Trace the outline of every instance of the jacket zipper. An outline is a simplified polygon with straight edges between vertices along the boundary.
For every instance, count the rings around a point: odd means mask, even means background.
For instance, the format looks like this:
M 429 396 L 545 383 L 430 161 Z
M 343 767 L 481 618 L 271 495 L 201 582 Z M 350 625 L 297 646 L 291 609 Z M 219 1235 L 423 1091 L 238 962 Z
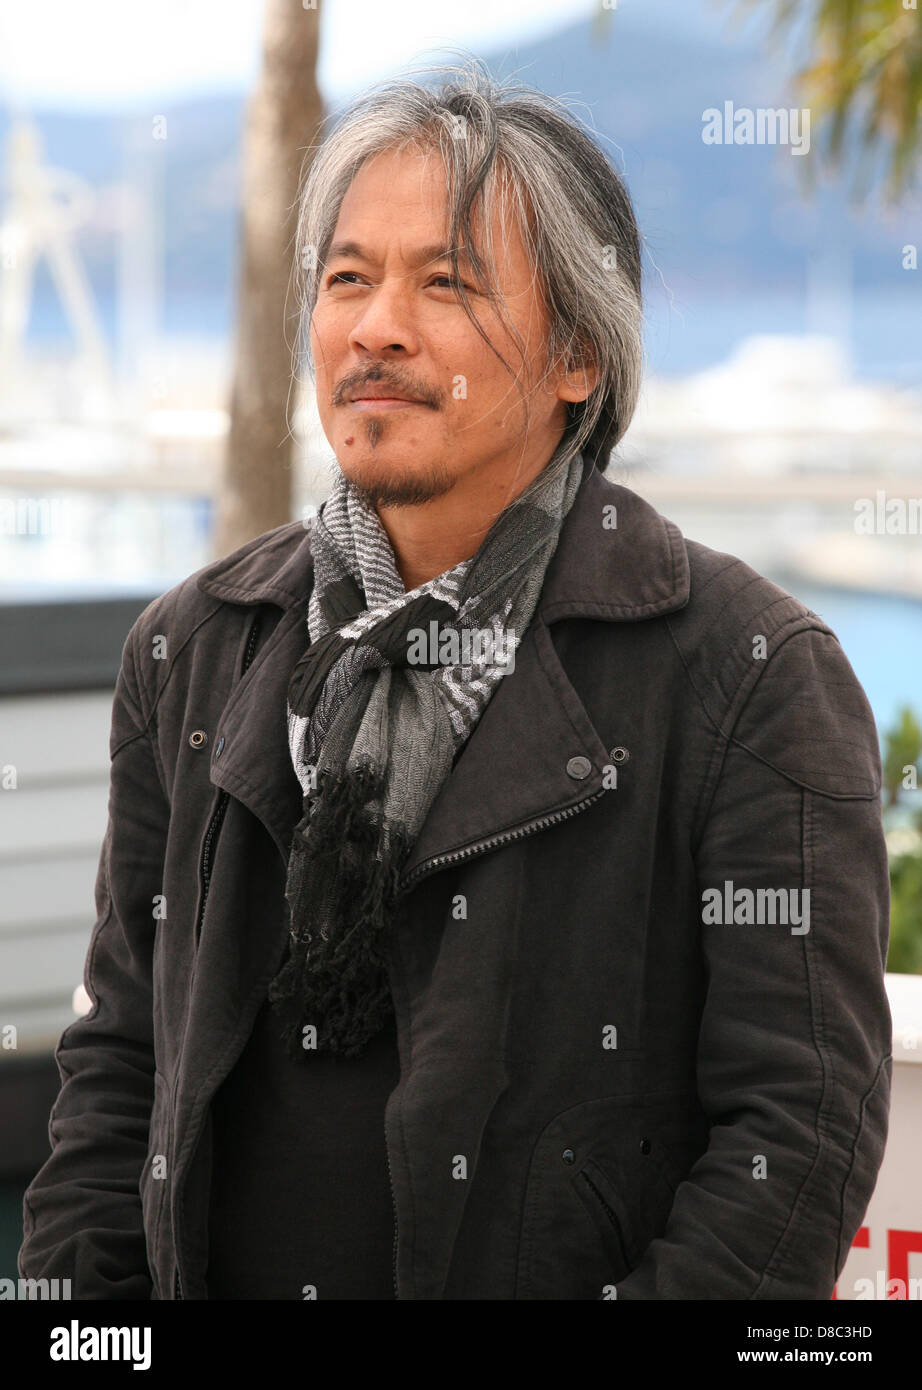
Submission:
M 435 870 L 471 857 L 483 851 L 524 837 L 531 833 L 573 816 L 606 794 L 605 787 L 565 809 L 540 818 L 517 828 L 447 854 L 437 856 L 420 864 L 400 884 L 401 889 L 407 888 L 423 876 Z
M 223 791 L 207 828 L 202 853 L 200 868 L 202 892 L 195 931 L 196 946 L 200 936 L 210 884 L 213 859 L 213 849 L 229 800 L 229 793 Z M 239 679 L 245 674 L 254 657 L 260 626 L 260 615 L 258 611 L 252 624 L 245 651 Z M 174 1298 L 181 1301 L 184 1297 L 180 1272 L 177 1261 L 174 1278 Z
M 212 861 L 212 849 L 227 807 L 229 794 L 222 789 L 217 805 L 207 829 L 202 852 L 200 871 L 202 893 L 195 931 L 195 942 L 197 947 L 200 938 L 206 903 L 210 885 Z
M 387 1150 L 386 1137 L 385 1133 L 385 1151 L 393 1214 L 393 1226 L 394 1230 L 393 1243 L 393 1282 L 395 1299 L 399 1299 L 397 1258 L 398 1254 L 398 1241 L 397 1210 L 389 1154 Z

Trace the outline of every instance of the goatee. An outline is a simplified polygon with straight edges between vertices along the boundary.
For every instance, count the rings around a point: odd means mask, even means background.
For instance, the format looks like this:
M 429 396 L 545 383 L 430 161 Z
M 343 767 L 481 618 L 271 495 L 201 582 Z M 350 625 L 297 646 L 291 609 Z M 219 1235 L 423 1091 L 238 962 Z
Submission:
M 453 486 L 455 481 L 450 472 L 442 465 L 434 464 L 422 472 L 413 471 L 402 474 L 393 469 L 378 476 L 364 476 L 364 471 L 354 473 L 350 470 L 346 475 L 357 493 L 372 507 L 408 507 L 424 504 L 447 493 Z

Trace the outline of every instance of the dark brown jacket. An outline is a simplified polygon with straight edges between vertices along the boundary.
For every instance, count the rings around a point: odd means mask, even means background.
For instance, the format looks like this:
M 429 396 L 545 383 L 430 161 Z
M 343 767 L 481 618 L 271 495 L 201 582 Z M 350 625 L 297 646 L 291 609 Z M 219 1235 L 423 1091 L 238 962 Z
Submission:
M 592 467 L 586 473 L 517 656 L 443 788 L 413 850 L 388 962 L 398 1024 L 402 1079 L 387 1104 L 385 1129 L 395 1210 L 395 1289 L 400 1299 L 828 1299 L 873 1190 L 887 1135 L 891 1029 L 883 975 L 888 935 L 888 888 L 876 729 L 865 697 L 834 635 L 814 613 L 738 560 L 684 539 L 673 523 Z M 193 575 L 148 606 L 127 636 L 113 708 L 109 821 L 97 878 L 97 915 L 84 975 L 94 1008 L 66 1029 L 56 1053 L 63 1084 L 51 1118 L 53 1152 L 27 1189 L 21 1275 L 71 1277 L 76 1298 L 205 1298 L 212 1096 L 241 1053 L 286 945 L 285 866 L 302 799 L 286 745 L 287 678 L 304 645 L 312 568 L 305 528 L 296 522 L 273 530 Z M 762 923 L 715 920 L 714 899 L 745 918 L 745 890 L 761 890 Z M 785 902 L 801 916 L 809 889 L 809 931 L 781 919 Z

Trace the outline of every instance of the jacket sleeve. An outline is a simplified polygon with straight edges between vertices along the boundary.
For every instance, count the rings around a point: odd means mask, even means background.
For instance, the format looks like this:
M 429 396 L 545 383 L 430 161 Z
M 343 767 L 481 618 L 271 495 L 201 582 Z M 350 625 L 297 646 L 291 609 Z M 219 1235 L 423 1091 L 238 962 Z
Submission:
M 160 894 L 169 812 L 142 706 L 134 654 L 138 628 L 136 623 L 125 642 L 112 710 L 108 823 L 100 855 L 95 891 L 97 917 L 85 962 L 84 983 L 93 1003 L 90 1012 L 65 1028 L 54 1054 L 62 1083 L 48 1123 L 52 1152 L 28 1187 L 24 1199 L 24 1240 L 19 1253 L 19 1274 L 28 1278 L 69 1278 L 74 1299 L 150 1299 L 151 1290 L 138 1181 L 146 1159 L 154 1085 L 152 983 L 155 895 Z
M 833 634 L 803 623 L 789 634 L 779 633 L 770 658 L 743 683 L 749 686 L 724 737 L 724 758 L 694 846 L 699 896 L 697 922 L 705 965 L 706 989 L 697 1054 L 697 1090 L 709 1124 L 709 1145 L 678 1188 L 667 1227 L 617 1289 L 617 1299 L 828 1300 L 874 1189 L 888 1130 L 892 1030 L 884 976 L 889 930 L 889 877 L 880 806 L 880 757 L 874 721 L 863 691 Z M 745 892 L 787 889 L 788 923 L 784 924 L 777 894 L 765 894 L 754 924 Z M 728 883 L 734 908 L 727 922 Z

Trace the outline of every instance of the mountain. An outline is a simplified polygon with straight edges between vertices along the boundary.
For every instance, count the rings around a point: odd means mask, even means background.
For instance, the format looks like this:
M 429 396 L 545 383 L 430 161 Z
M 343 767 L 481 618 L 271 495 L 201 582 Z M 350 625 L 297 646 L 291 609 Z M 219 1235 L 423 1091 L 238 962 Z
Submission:
M 771 52 L 751 27 L 740 32 L 723 13 L 670 0 L 645 0 L 645 5 L 603 12 L 605 23 L 582 21 L 536 41 L 485 54 L 491 66 L 566 99 L 591 125 L 629 184 L 645 240 L 648 289 L 661 316 L 673 302 L 728 315 L 727 324 L 701 336 L 700 351 L 705 359 L 737 340 L 745 305 L 764 316 L 754 327 L 771 328 L 772 305 L 788 305 L 777 330 L 798 331 L 789 320 L 818 278 L 834 296 L 845 289 L 918 312 L 919 278 L 902 269 L 902 247 L 919 239 L 922 220 L 919 201 L 888 212 L 876 201 L 862 210 L 850 204 L 845 180 L 821 180 L 812 194 L 805 185 L 818 171 L 816 132 L 810 130 L 811 152 L 799 156 L 779 144 L 705 144 L 702 115 L 710 108 L 787 109 L 793 105 L 789 87 L 793 58 Z M 160 224 L 165 299 L 162 326 L 169 331 L 227 332 L 233 312 L 245 95 L 233 93 L 174 104 L 144 117 L 37 112 L 49 162 L 87 178 L 100 197 L 79 244 L 109 327 L 114 322 L 113 187 L 122 177 L 151 180 L 153 209 Z M 41 272 L 33 331 L 46 337 L 58 331 L 53 288 Z M 880 352 L 886 351 L 887 314 L 877 312 L 865 334 L 880 335 Z M 166 116 L 166 140 L 153 139 L 154 117 Z M 898 349 L 905 358 L 914 346 L 909 340 Z M 0 140 L 9 123 L 0 115 Z

